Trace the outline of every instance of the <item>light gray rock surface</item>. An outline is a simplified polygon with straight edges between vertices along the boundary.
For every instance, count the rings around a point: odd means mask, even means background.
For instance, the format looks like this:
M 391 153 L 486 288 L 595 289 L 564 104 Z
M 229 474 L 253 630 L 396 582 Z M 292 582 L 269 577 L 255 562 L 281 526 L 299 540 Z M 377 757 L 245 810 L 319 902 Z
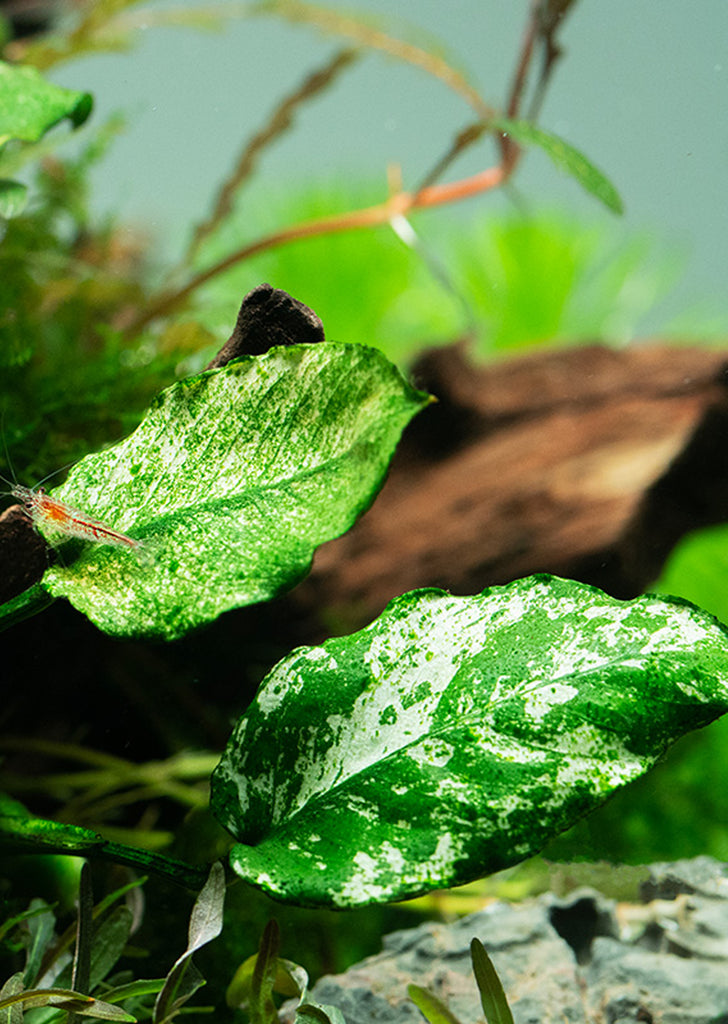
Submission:
M 519 904 L 495 903 L 450 925 L 430 923 L 385 937 L 382 951 L 340 975 L 321 978 L 311 994 L 316 1002 L 340 1007 L 348 1024 L 422 1024 L 421 1014 L 407 996 L 407 986 L 412 982 L 435 993 L 463 1024 L 484 1020 L 471 968 L 469 948 L 472 937 L 480 938 L 497 968 L 517 1024 L 629 1024 L 728 1024 L 728 866 L 706 857 L 691 861 L 654 865 L 643 888 L 644 903 L 620 905 L 591 889 L 576 890 L 563 900 L 547 895 Z

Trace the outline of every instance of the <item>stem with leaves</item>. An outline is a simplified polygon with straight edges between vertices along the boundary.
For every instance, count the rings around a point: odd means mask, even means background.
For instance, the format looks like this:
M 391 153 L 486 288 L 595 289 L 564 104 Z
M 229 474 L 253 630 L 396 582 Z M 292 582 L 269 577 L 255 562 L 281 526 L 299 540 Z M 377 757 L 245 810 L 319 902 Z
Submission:
M 413 191 L 397 190 L 381 203 L 284 227 L 243 245 L 210 266 L 192 275 L 181 285 L 161 291 L 123 328 L 127 340 L 137 336 L 147 325 L 179 308 L 202 285 L 251 257 L 296 240 L 388 224 L 415 211 L 455 202 L 496 188 L 506 183 L 515 171 L 522 148 L 509 134 L 498 129 L 496 113 L 461 75 L 440 59 L 349 18 L 305 4 L 280 2 L 263 4 L 260 13 L 273 13 L 289 20 L 310 22 L 326 32 L 344 36 L 358 44 L 380 49 L 434 75 L 465 99 L 475 109 L 479 120 L 460 132 L 446 154 L 438 160 L 421 185 Z M 574 0 L 534 0 L 505 108 L 510 119 L 517 118 L 522 108 L 528 74 L 537 51 L 544 51 L 543 61 L 530 114 L 535 117 L 559 53 L 554 36 Z M 229 209 L 234 189 L 248 176 L 239 170 L 245 163 L 245 154 L 258 154 L 262 145 L 278 137 L 280 130 L 289 124 L 295 106 L 316 93 L 352 60 L 340 54 L 328 67 L 315 74 L 278 107 L 268 128 L 256 134 L 231 178 L 221 191 L 218 207 L 208 223 L 217 224 L 222 209 Z M 447 183 L 437 183 L 454 159 L 488 131 L 495 131 L 501 157 L 497 164 L 466 178 Z M 207 223 L 196 229 L 193 246 L 210 231 Z

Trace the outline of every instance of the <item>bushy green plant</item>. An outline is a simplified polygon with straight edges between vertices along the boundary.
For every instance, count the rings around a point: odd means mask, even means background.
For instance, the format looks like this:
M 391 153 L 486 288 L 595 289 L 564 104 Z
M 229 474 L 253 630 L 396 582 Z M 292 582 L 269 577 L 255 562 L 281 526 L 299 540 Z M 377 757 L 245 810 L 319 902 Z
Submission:
M 94 905 L 88 863 L 80 874 L 77 920 L 61 934 L 57 933 L 54 909 L 40 900 L 33 900 L 28 909 L 6 920 L 0 927 L 7 946 L 26 956 L 24 967 L 7 979 L 0 990 L 0 1008 L 9 1019 L 37 1024 L 83 1016 L 112 1021 L 129 1022 L 147 1018 L 155 1024 L 165 1024 L 178 1015 L 183 1005 L 206 983 L 192 961 L 192 955 L 221 933 L 225 886 L 222 866 L 215 863 L 195 902 L 190 919 L 187 946 L 164 978 L 137 980 L 126 970 L 117 970 L 131 934 L 139 928 L 139 902 L 136 915 L 123 899 L 143 884 L 144 879 L 132 881 Z

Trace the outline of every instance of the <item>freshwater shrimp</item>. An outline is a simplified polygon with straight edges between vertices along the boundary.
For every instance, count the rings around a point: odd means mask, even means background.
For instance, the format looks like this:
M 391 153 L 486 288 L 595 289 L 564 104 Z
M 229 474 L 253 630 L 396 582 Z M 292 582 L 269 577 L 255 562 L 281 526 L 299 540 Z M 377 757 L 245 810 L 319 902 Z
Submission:
M 114 546 L 125 547 L 138 550 L 142 547 L 141 542 L 109 527 L 85 513 L 69 506 L 47 494 L 42 487 L 28 488 L 17 483 L 11 486 L 10 494 L 21 503 L 26 514 L 36 527 L 44 526 L 69 538 L 74 538 Z
M 5 456 L 13 478 L 12 483 L 0 474 L 0 480 L 10 488 L 8 493 L 19 501 L 25 514 L 31 521 L 36 529 L 43 526 L 67 539 L 74 538 L 89 542 L 119 547 L 125 547 L 141 553 L 143 547 L 142 543 L 108 526 L 84 512 L 74 508 L 48 495 L 41 484 L 69 467 L 70 463 L 47 475 L 32 489 L 18 483 L 6 441 L 4 427 L 4 409 L 0 421 L 0 431 Z

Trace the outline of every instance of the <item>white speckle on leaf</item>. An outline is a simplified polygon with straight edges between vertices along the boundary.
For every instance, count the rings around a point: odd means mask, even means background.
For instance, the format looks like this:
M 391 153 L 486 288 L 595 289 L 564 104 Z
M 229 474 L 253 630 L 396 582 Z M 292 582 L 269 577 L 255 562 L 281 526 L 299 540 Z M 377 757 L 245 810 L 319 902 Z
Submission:
M 655 652 L 661 653 L 677 647 L 681 649 L 688 650 L 696 645 L 712 640 L 714 641 L 719 637 L 720 633 L 717 627 L 709 628 L 686 615 L 687 609 L 676 609 L 674 620 L 666 624 L 662 628 L 652 630 L 641 651 L 646 655 Z
M 553 683 L 546 683 L 539 688 L 528 693 L 524 701 L 524 714 L 529 718 L 535 721 L 540 721 L 555 707 L 569 702 L 578 696 L 579 692 L 576 687 L 568 684 L 555 682 Z
M 459 846 L 454 840 L 451 832 L 447 832 L 442 835 L 438 839 L 435 851 L 431 859 L 431 864 L 435 867 L 438 874 L 442 873 L 446 876 L 452 867 L 460 852 Z

